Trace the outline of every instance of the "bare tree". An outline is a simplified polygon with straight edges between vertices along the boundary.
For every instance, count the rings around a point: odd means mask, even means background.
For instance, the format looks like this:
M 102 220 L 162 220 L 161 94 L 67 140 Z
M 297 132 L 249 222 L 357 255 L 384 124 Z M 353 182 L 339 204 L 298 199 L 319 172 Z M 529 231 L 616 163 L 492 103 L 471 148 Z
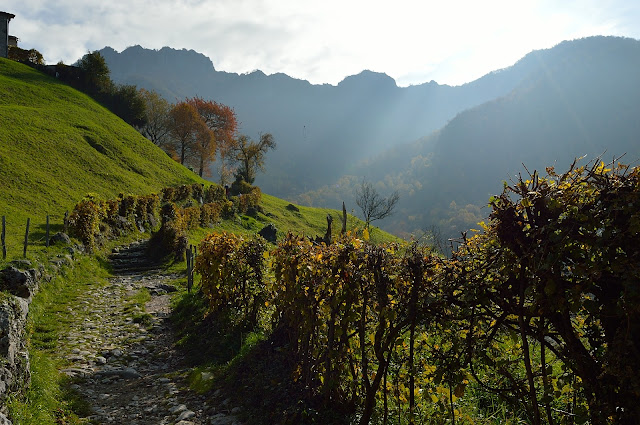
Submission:
M 372 221 L 384 218 L 391 215 L 399 199 L 399 194 L 397 190 L 392 193 L 388 198 L 383 198 L 369 181 L 363 180 L 360 187 L 356 188 L 355 195 L 355 201 L 362 211 L 367 229 Z

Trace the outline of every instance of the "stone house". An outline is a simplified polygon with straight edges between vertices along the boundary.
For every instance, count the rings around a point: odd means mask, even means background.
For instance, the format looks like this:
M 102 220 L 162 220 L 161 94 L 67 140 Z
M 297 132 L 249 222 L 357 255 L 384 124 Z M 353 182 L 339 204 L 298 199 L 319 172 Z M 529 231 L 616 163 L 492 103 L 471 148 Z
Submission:
M 0 11 L 0 57 L 8 58 L 9 37 L 8 30 L 9 25 L 9 21 L 15 17 L 15 15 L 5 12 Z M 17 43 L 17 38 L 14 37 L 14 38 Z

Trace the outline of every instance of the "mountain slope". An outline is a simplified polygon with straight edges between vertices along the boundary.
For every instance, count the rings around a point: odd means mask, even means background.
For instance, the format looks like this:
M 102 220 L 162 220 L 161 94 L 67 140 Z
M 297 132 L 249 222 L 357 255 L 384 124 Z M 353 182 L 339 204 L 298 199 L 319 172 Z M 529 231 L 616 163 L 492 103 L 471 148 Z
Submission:
M 216 71 L 209 59 L 193 51 L 165 48 L 155 51 L 135 46 L 118 53 L 109 47 L 100 51 L 108 63 L 114 81 L 156 90 L 172 102 L 195 95 L 224 103 L 234 108 L 241 123 L 241 131 L 255 138 L 261 132 L 271 132 L 279 147 L 267 157 L 267 174 L 258 176 L 258 185 L 277 196 L 286 197 L 326 184 L 350 168 L 352 164 L 400 143 L 408 143 L 443 126 L 460 111 L 506 94 L 521 80 L 522 68 L 491 74 L 475 82 L 459 87 L 452 87 L 431 82 L 421 85 L 401 88 L 387 75 L 367 71 L 347 78 L 337 85 L 315 85 L 280 74 L 266 75 L 259 71 L 242 75 Z
M 7 229 L 8 260 L 22 255 L 22 244 L 27 218 L 31 219 L 30 242 L 41 241 L 44 236 L 46 216 L 51 215 L 52 231 L 62 230 L 63 214 L 90 192 L 104 199 L 116 198 L 119 193 L 132 194 L 144 194 L 156 192 L 167 186 L 204 181 L 174 161 L 130 126 L 85 95 L 54 79 L 16 62 L 0 58 L 0 216 L 6 216 Z M 288 202 L 263 193 L 262 204 L 264 212 L 255 217 L 244 216 L 222 222 L 219 229 L 237 233 L 254 234 L 267 223 L 274 223 L 281 232 L 294 231 L 312 236 L 325 234 L 327 213 L 337 219 L 342 211 L 302 207 L 292 212 Z M 394 240 L 392 236 L 377 230 L 371 236 L 377 241 Z M 192 242 L 196 243 L 212 229 L 204 228 L 194 232 Z M 349 228 L 362 227 L 362 222 L 349 216 Z M 334 225 L 334 233 L 339 232 L 339 225 Z
M 27 66 L 0 57 L 0 215 L 7 215 L 9 244 L 16 244 L 28 216 L 36 223 L 43 224 L 47 214 L 54 216 L 53 221 L 60 224 L 62 215 L 90 191 L 108 199 L 115 197 L 120 193 L 152 193 L 165 186 L 198 181 L 198 177 L 174 161 L 123 121 L 85 95 Z
M 574 158 L 586 155 L 584 163 L 601 155 L 604 161 L 623 155 L 622 162 L 636 164 L 640 157 L 640 75 L 640 41 L 609 37 L 595 37 L 560 44 L 552 49 L 533 53 L 526 59 L 539 62 L 538 71 L 530 74 L 508 95 L 460 113 L 440 131 L 413 144 L 386 153 L 359 168 L 358 172 L 380 182 L 396 180 L 401 187 L 405 187 L 400 207 L 405 217 L 414 217 L 414 224 L 395 222 L 387 228 L 409 231 L 438 224 L 451 236 L 470 226 L 489 211 L 474 208 L 471 215 L 467 204 L 485 205 L 491 195 L 498 194 L 502 189 L 501 182 L 520 172 L 526 174 L 523 164 L 532 172 L 537 170 L 543 173 L 546 166 L 555 166 L 558 171 L 566 170 Z
M 280 147 L 270 155 L 267 174 L 259 177 L 259 183 L 269 191 L 309 205 L 339 207 L 342 200 L 353 206 L 353 189 L 364 177 L 374 182 L 382 195 L 399 188 L 401 197 L 397 213 L 382 223 L 384 228 L 401 234 L 438 225 L 448 235 L 454 235 L 481 219 L 489 210 L 480 208 L 492 194 L 501 192 L 501 181 L 522 170 L 522 162 L 531 170 L 553 165 L 562 170 L 575 158 L 587 154 L 590 159 L 606 152 L 605 159 L 626 153 L 625 161 L 632 162 L 640 157 L 639 82 L 640 41 L 614 37 L 592 37 L 564 42 L 550 49 L 531 52 L 511 67 L 491 73 L 473 82 L 457 87 L 441 86 L 433 82 L 400 89 L 388 75 L 366 72 L 345 79 L 337 86 L 317 86 L 279 74 L 267 76 L 258 71 L 245 75 L 217 72 L 207 58 L 192 51 L 177 51 L 165 48 L 155 53 L 135 46 L 118 54 L 109 48 L 103 51 L 117 80 L 130 83 L 144 82 L 149 87 L 178 97 L 196 95 L 212 98 L 235 107 L 245 132 L 271 131 Z

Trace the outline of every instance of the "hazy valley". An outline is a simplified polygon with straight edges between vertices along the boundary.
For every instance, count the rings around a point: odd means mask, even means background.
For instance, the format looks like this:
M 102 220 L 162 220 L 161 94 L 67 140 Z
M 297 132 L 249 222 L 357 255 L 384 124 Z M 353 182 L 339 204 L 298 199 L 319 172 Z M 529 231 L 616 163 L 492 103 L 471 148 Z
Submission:
M 339 85 L 315 85 L 280 74 L 266 75 L 259 71 L 241 75 L 216 71 L 210 60 L 197 52 L 164 48 L 156 52 L 136 46 L 119 53 L 109 48 L 101 50 L 116 81 L 158 91 L 170 101 L 196 95 L 232 106 L 241 120 L 240 131 L 253 136 L 264 130 L 273 134 L 280 147 L 267 158 L 268 172 L 258 176 L 257 182 L 267 193 L 315 206 L 338 208 L 343 200 L 353 208 L 353 186 L 364 178 L 373 182 L 382 194 L 397 188 L 401 195 L 398 212 L 381 226 L 403 236 L 436 226 L 447 236 L 473 226 L 489 212 L 483 208 L 490 196 L 501 192 L 501 182 L 527 169 L 544 171 L 547 166 L 567 167 L 575 157 L 586 156 L 586 162 L 604 153 L 604 160 L 626 154 L 623 162 L 633 163 L 639 156 L 640 75 L 636 71 L 640 62 L 640 41 L 607 36 L 564 42 L 550 49 L 532 52 L 509 68 L 498 70 L 466 85 L 451 87 L 433 82 L 401 88 L 387 75 L 367 71 L 345 78 Z

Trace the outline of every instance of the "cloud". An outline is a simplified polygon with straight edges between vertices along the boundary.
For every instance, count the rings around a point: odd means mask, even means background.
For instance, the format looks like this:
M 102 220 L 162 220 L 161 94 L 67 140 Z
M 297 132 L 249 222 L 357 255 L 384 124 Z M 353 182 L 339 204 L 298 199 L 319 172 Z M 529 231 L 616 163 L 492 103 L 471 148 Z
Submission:
M 10 0 L 3 8 L 17 16 L 11 23 L 11 33 L 19 37 L 23 46 L 40 50 L 48 62 L 72 63 L 88 51 L 110 46 L 118 50 L 138 44 L 148 48 L 172 47 L 192 49 L 211 57 L 216 69 L 239 73 L 260 69 L 266 73 L 281 72 L 316 83 L 337 83 L 347 76 L 368 69 L 389 74 L 401 85 L 415 84 L 434 79 L 440 83 L 461 84 L 496 69 L 508 66 L 533 49 L 548 48 L 564 40 L 598 34 L 640 37 L 640 6 L 625 0 L 578 0 L 559 3 L 551 0 L 513 2 L 509 0 L 485 2 L 456 0 L 452 1 L 397 0 L 393 2 L 374 0 L 277 1 L 251 0 L 139 0 L 106 2 L 102 0 Z

